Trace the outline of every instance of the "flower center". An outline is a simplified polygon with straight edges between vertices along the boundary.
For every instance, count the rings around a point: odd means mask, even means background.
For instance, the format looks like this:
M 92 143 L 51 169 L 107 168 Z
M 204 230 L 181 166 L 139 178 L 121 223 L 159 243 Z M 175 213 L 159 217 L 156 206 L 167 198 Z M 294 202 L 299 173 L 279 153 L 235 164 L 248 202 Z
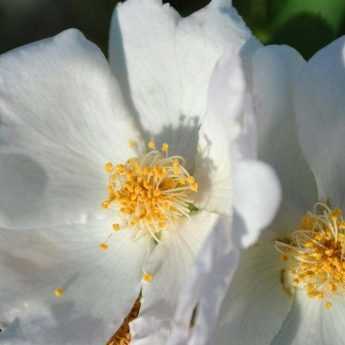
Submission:
M 285 276 L 282 280 L 284 287 L 300 288 L 304 289 L 309 297 L 325 301 L 325 308 L 331 308 L 332 304 L 329 300 L 333 294 L 345 294 L 345 223 L 341 209 L 331 209 L 327 204 L 319 202 L 315 206 L 313 212 L 308 212 L 302 219 L 298 229 L 291 233 L 289 237 L 284 239 L 275 241 L 275 247 L 282 255 L 281 259 L 287 262 L 287 269 L 281 273 Z
M 131 158 L 124 163 L 115 165 L 109 162 L 105 165 L 105 169 L 109 176 L 107 189 L 108 193 L 107 199 L 103 202 L 102 207 L 107 208 L 114 207 L 120 213 L 125 224 L 114 224 L 112 228 L 116 231 L 123 227 L 131 227 L 142 233 L 148 233 L 157 241 L 159 241 L 159 233 L 166 229 L 180 218 L 184 217 L 188 218 L 191 212 L 196 209 L 190 197 L 191 193 L 197 192 L 198 188 L 198 184 L 195 178 L 191 176 L 184 166 L 184 159 L 179 156 L 169 156 L 168 153 L 169 148 L 167 143 L 162 144 L 161 150 L 157 150 L 154 140 L 150 140 L 148 144 L 149 151 L 144 154 Z

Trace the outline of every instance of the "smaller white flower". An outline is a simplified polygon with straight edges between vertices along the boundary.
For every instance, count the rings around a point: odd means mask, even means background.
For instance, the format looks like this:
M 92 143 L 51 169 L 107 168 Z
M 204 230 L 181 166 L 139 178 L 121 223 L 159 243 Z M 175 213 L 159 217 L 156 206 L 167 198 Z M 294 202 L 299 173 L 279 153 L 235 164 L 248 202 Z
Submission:
M 217 296 L 223 297 L 223 291 L 227 289 L 216 331 L 212 327 L 216 322 L 218 313 L 209 315 L 205 311 L 198 317 L 204 325 L 210 324 L 211 328 L 204 332 L 200 327 L 190 340 L 189 344 L 228 344 L 241 345 L 245 344 L 266 345 L 344 345 L 343 337 L 345 305 L 345 222 L 343 214 L 345 207 L 345 188 L 343 176 L 345 169 L 344 139 L 345 131 L 344 103 L 345 97 L 343 86 L 345 82 L 344 55 L 345 38 L 342 37 L 320 51 L 307 63 L 291 48 L 270 46 L 257 49 L 252 56 L 252 93 L 258 120 L 258 151 L 260 157 L 272 164 L 281 180 L 283 189 L 283 199 L 278 215 L 269 229 L 253 246 L 241 252 L 239 266 L 233 277 L 219 282 L 213 287 L 218 291 Z M 226 261 L 223 257 L 223 269 L 219 267 L 219 272 L 226 272 Z M 212 259 L 216 258 L 214 248 Z

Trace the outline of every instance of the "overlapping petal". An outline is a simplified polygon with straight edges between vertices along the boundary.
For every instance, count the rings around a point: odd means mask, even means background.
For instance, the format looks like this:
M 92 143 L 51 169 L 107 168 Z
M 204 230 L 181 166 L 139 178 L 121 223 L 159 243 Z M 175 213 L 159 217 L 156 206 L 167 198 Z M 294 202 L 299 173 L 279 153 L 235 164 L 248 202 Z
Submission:
M 162 5 L 161 0 L 131 0 L 117 7 L 113 16 L 110 39 L 110 60 L 114 73 L 122 80 L 126 90 L 130 95 L 127 100 L 135 110 L 143 131 L 147 136 L 154 135 L 167 141 L 171 146 L 173 152 L 184 155 L 192 168 L 198 142 L 198 131 L 206 112 L 208 84 L 215 66 L 227 46 L 237 49 L 250 34 L 228 2 L 213 2 L 208 6 L 189 17 L 182 19 L 169 5 Z
M 164 234 L 162 242 L 157 245 L 144 265 L 144 271 L 154 275 L 152 282 L 143 285 L 142 291 L 143 299 L 141 309 L 138 318 L 131 323 L 131 328 L 133 331 L 133 344 L 155 344 L 154 339 L 158 339 L 157 345 L 167 342 L 171 329 L 173 318 L 181 292 L 190 274 L 193 262 L 205 240 L 217 223 L 219 216 L 205 212 L 201 212 L 193 216 L 190 221 L 180 225 L 174 232 Z M 157 337 L 157 331 L 162 335 Z
M 258 140 L 258 157 L 272 166 L 275 170 L 281 182 L 282 188 L 282 201 L 278 215 L 272 225 L 273 231 L 287 231 L 293 228 L 305 211 L 311 208 L 317 198 L 317 192 L 314 178 L 299 146 L 296 128 L 296 115 L 293 103 L 293 91 L 295 84 L 299 79 L 299 73 L 304 63 L 300 55 L 291 48 L 280 46 L 269 46 L 258 49 L 252 59 L 252 87 L 253 101 L 257 118 Z
M 278 178 L 273 169 L 269 166 L 259 161 L 251 160 L 241 160 L 235 167 L 235 172 L 233 178 L 234 208 L 236 212 L 234 219 L 233 230 L 233 238 L 236 245 L 240 247 L 248 247 L 254 243 L 259 237 L 262 230 L 269 226 L 277 211 L 281 200 L 281 192 Z
M 220 308 L 232 277 L 237 268 L 239 256 L 239 251 L 232 245 L 230 228 L 231 218 L 227 217 L 220 217 L 214 229 L 207 239 L 197 259 L 190 276 L 183 290 L 177 307 L 173 325 L 172 333 L 169 339 L 168 345 L 196 344 L 201 345 L 211 343 L 214 338 Z M 193 320 L 193 327 L 191 328 L 191 320 Z
M 344 183 L 345 161 L 345 154 L 343 148 L 343 140 L 345 133 L 345 117 L 344 113 L 345 99 L 344 83 L 345 79 L 345 70 L 344 66 L 345 60 L 345 38 L 341 37 L 317 53 L 304 67 L 299 79 L 296 83 L 295 98 L 296 108 L 298 113 L 297 122 L 299 133 L 299 139 L 307 160 L 315 174 L 321 198 L 330 201 L 332 205 L 345 209 L 345 187 Z

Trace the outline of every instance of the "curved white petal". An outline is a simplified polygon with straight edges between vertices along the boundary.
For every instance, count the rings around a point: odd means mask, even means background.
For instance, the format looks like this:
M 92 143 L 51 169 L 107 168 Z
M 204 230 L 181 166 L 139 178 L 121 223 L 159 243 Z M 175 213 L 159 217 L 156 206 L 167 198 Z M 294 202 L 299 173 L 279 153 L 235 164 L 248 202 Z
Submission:
M 331 309 L 327 310 L 324 306 L 323 302 L 318 300 L 312 299 L 307 296 L 302 292 L 297 295 L 296 300 L 290 312 L 279 333 L 272 342 L 271 345 L 342 345 L 344 342 L 344 336 L 343 336 L 345 324 L 344 316 L 345 310 L 345 304 L 343 296 L 339 296 L 332 298 L 333 305 Z
M 217 332 L 217 340 L 214 342 L 220 345 L 228 345 L 231 338 L 231 343 L 235 345 L 249 344 L 254 345 L 268 345 L 274 337 L 279 331 L 289 311 L 293 299 L 283 290 L 280 279 L 282 266 L 281 261 L 271 242 L 258 242 L 254 246 L 242 252 L 239 266 L 235 274 L 222 307 L 221 322 Z
M 128 113 L 123 103 L 121 93 L 104 57 L 99 49 L 76 30 L 67 30 L 52 38 L 40 41 L 17 49 L 4 54 L 0 57 L 0 88 L 1 92 L 0 105 L 2 125 L 23 124 L 34 132 L 63 147 L 88 158 L 113 159 L 119 160 L 126 159 L 131 152 L 127 145 L 128 136 L 135 136 L 136 132 L 132 126 Z M 118 150 L 118 144 L 123 144 L 123 150 Z
M 208 96 L 209 84 L 211 77 L 219 59 L 227 52 L 232 55 L 231 59 L 234 60 L 234 56 L 238 53 L 245 42 L 251 37 L 251 33 L 229 1 L 221 3 L 212 0 L 209 5 L 188 17 L 183 19 L 178 23 L 176 35 L 176 54 L 181 83 L 182 92 L 181 107 L 180 113 L 190 116 L 202 116 L 210 105 Z M 211 94 L 214 99 L 213 105 L 216 101 L 222 102 L 228 98 L 228 102 L 222 110 L 222 114 L 234 107 L 236 107 L 235 103 L 241 99 L 237 95 L 237 90 L 241 85 L 237 86 L 239 77 L 236 74 L 239 66 L 233 61 L 233 68 L 230 75 L 225 74 L 226 78 L 230 85 L 224 85 L 224 91 L 229 92 L 226 96 L 217 86 L 217 93 Z
M 93 224 L 68 226 L 31 231 L 27 233 L 13 230 L 1 230 L 0 259 L 0 275 L 7 278 L 0 281 L 0 321 L 9 323 L 18 320 L 19 324 L 13 336 L 14 342 L 21 337 L 33 344 L 39 345 L 48 344 L 57 345 L 66 344 L 105 343 L 119 327 L 131 308 L 140 291 L 143 261 L 150 250 L 150 240 L 144 238 L 139 241 L 134 241 L 130 230 L 117 233 L 110 238 L 108 252 L 100 251 L 99 244 L 105 241 L 111 231 L 111 223 L 98 222 Z M 64 288 L 64 295 L 58 298 L 53 295 L 56 288 Z
M 163 6 L 161 0 L 130 0 L 117 6 L 114 12 L 111 24 L 109 50 L 110 62 L 115 75 L 119 76 L 123 89 L 128 82 L 128 91 L 137 111 L 138 120 L 144 129 L 156 134 L 163 130 L 163 126 L 175 126 L 178 122 L 180 99 L 178 70 L 175 60 L 176 56 L 175 37 L 176 27 L 179 16 L 175 10 L 167 4 Z
M 227 132 L 223 124 L 210 116 L 207 116 L 200 131 L 198 149 L 195 161 L 195 168 L 194 175 L 198 183 L 198 192 L 195 197 L 195 202 L 198 207 L 214 213 L 230 215 L 232 211 L 232 182 L 231 178 L 232 173 L 231 150 L 230 140 L 227 136 Z
M 22 47 L 0 56 L 0 151 L 6 153 L 0 157 L 0 183 L 2 190 L 0 197 L 0 225 L 10 227 L 32 227 L 59 224 L 71 221 L 78 221 L 82 218 L 88 216 L 92 209 L 99 209 L 100 195 L 103 182 L 103 165 L 106 161 L 127 159 L 131 152 L 128 147 L 128 138 L 135 138 L 137 134 L 122 101 L 120 91 L 103 55 L 92 43 L 88 41 L 77 30 L 67 30 L 57 36 Z M 28 200 L 32 200 L 33 208 L 28 205 Z M 13 216 L 14 208 L 18 217 Z M 99 190 L 95 191 L 96 184 Z
M 237 51 L 250 34 L 231 5 L 215 2 L 187 18 L 181 19 L 173 9 L 167 5 L 162 5 L 161 1 L 151 0 L 146 1 L 130 0 L 116 8 L 113 16 L 110 37 L 110 47 L 109 54 L 114 73 L 121 79 L 123 88 L 129 93 L 128 102 L 136 109 L 138 120 L 141 124 L 144 133 L 148 136 L 152 135 L 156 136 L 158 141 L 167 141 L 171 146 L 171 151 L 183 155 L 188 161 L 194 159 L 198 136 L 198 131 L 207 107 L 207 91 L 212 72 L 218 60 L 227 47 Z M 189 168 L 194 167 L 191 161 Z
M 345 128 L 345 118 L 344 114 L 345 98 L 344 84 L 345 80 L 345 38 L 342 37 L 320 51 L 304 67 L 303 71 L 296 82 L 295 98 L 297 113 L 297 121 L 299 132 L 299 139 L 307 159 L 316 177 L 321 198 L 329 198 L 331 203 L 341 208 L 345 208 L 345 186 L 344 182 L 345 164 L 344 142 Z
M 253 74 L 252 58 L 257 50 L 263 45 L 253 36 L 241 48 L 239 55 L 241 67 L 241 71 L 245 75 L 241 78 L 245 81 L 245 94 L 239 108 L 241 112 L 236 115 L 242 115 L 237 120 L 240 126 L 235 134 L 236 141 L 233 144 L 233 159 L 257 159 L 258 152 L 257 147 L 257 119 L 252 95 L 251 94 L 251 87 L 253 80 Z
M 232 207 L 231 176 L 232 152 L 234 141 L 240 130 L 240 125 L 237 120 L 243 109 L 243 105 L 245 96 L 245 82 L 241 64 L 238 51 L 228 51 L 226 55 L 222 57 L 214 71 L 210 83 L 208 95 L 208 106 L 207 113 L 200 129 L 198 147 L 195 163 L 195 175 L 199 184 L 199 191 L 196 202 L 201 207 L 213 212 L 224 214 L 230 214 Z
M 246 42 L 237 31 L 238 37 L 234 41 L 234 45 L 228 44 L 224 54 L 218 61 L 209 83 L 208 95 L 207 112 L 200 130 L 199 143 L 195 164 L 195 175 L 200 181 L 200 190 L 198 203 L 211 212 L 230 214 L 232 205 L 231 194 L 231 186 L 232 170 L 235 164 L 235 160 L 240 160 L 244 157 L 255 158 L 256 139 L 255 126 L 253 114 L 250 110 L 251 106 L 248 91 L 246 77 L 244 73 L 245 66 L 248 65 L 248 58 L 257 47 L 257 42 L 246 33 Z
M 172 332 L 169 338 L 168 345 L 196 344 L 201 345 L 207 344 L 213 338 L 221 304 L 226 293 L 233 275 L 236 270 L 238 264 L 239 254 L 238 250 L 233 247 L 231 237 L 231 219 L 227 217 L 220 217 L 218 222 L 214 229 L 207 239 L 197 258 L 196 263 L 186 284 L 182 291 L 177 307 Z M 193 328 L 189 328 L 196 306 L 197 310 L 195 315 Z
M 255 242 L 259 237 L 261 230 L 268 226 L 274 217 L 281 201 L 281 192 L 278 179 L 274 171 L 267 165 L 261 162 L 252 160 L 244 160 L 237 163 L 234 167 L 233 185 L 234 191 L 233 202 L 234 208 L 238 215 L 243 221 L 246 229 L 246 233 L 235 233 L 232 235 L 238 238 L 240 247 L 247 247 Z M 233 232 L 240 231 L 236 226 L 233 226 Z
M 174 315 L 176 310 L 178 300 L 182 290 L 192 269 L 192 265 L 202 245 L 207 237 L 214 228 L 219 217 L 216 215 L 205 212 L 200 212 L 200 214 L 194 215 L 189 222 L 183 224 L 172 233 L 165 234 L 162 242 L 158 244 L 144 265 L 144 271 L 153 275 L 152 282 L 143 284 L 142 293 L 142 305 L 138 318 L 131 323 L 131 327 L 133 338 L 133 345 L 155 344 L 159 345 L 168 340 L 167 336 L 170 334 Z M 162 338 L 157 336 L 158 329 Z
M 252 95 L 257 117 L 258 141 L 258 157 L 273 167 L 277 174 L 282 186 L 282 203 L 277 217 L 272 227 L 278 231 L 288 229 L 294 226 L 304 212 L 311 208 L 317 199 L 317 193 L 314 178 L 303 156 L 298 141 L 293 100 L 293 89 L 299 77 L 299 72 L 304 63 L 300 55 L 293 49 L 282 46 L 267 46 L 257 50 L 252 59 Z

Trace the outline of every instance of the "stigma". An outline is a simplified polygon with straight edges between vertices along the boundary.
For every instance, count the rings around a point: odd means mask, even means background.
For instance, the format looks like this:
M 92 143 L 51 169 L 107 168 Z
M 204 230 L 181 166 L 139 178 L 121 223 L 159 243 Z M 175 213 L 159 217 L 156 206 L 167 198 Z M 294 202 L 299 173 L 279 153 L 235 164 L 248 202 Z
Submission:
M 303 289 L 310 298 L 322 300 L 326 309 L 330 309 L 332 305 L 331 299 L 334 294 L 345 294 L 345 224 L 342 211 L 336 208 L 332 209 L 325 203 L 320 202 L 315 205 L 313 212 L 308 212 L 302 219 L 297 229 L 293 232 L 287 238 L 275 241 L 275 248 L 281 253 L 281 257 L 286 263 L 286 268 L 284 272 L 285 279 L 281 280 L 285 289 L 287 284 L 290 289 L 297 288 Z
M 183 218 L 189 218 L 191 212 L 196 209 L 190 196 L 198 191 L 198 184 L 196 180 L 187 170 L 184 165 L 185 161 L 182 156 L 169 156 L 169 147 L 168 143 L 163 143 L 160 150 L 156 147 L 155 141 L 151 139 L 147 145 L 147 151 L 120 164 L 106 163 L 105 170 L 108 175 L 107 198 L 102 202 L 102 207 L 108 209 L 113 208 L 121 216 L 122 224 L 113 224 L 113 230 L 118 231 L 122 228 L 133 228 L 140 233 L 149 234 L 158 242 L 161 231 L 169 229 L 169 226 Z M 130 141 L 130 147 L 137 147 L 134 143 Z

